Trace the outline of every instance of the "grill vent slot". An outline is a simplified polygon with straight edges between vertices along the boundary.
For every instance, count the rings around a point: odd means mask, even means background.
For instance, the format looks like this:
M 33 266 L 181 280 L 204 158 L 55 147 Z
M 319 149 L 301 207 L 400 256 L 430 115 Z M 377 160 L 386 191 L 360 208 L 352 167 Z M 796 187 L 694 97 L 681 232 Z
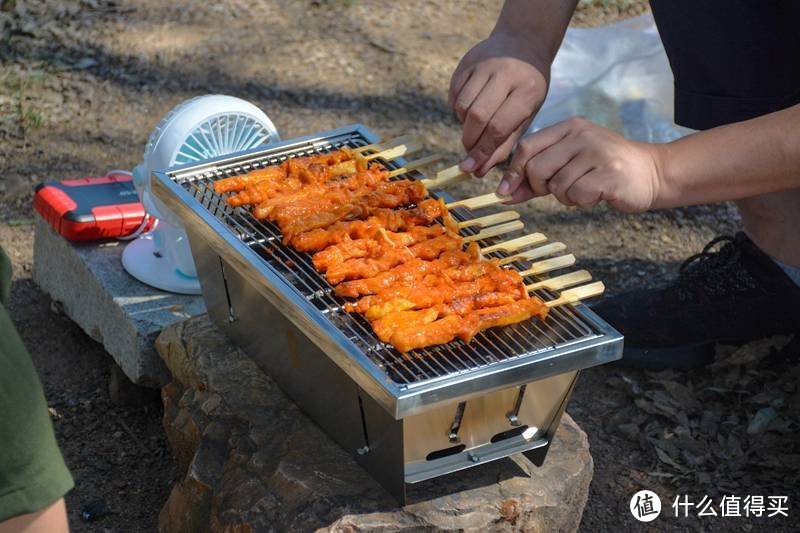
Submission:
M 490 442 L 494 443 L 514 437 L 522 434 L 528 429 L 528 425 L 523 425 L 518 427 L 507 430 L 496 434 L 491 438 Z
M 426 457 L 426 461 L 432 461 L 453 455 L 461 453 L 467 446 L 463 444 L 461 444 L 448 448 L 439 450 L 429 453 Z

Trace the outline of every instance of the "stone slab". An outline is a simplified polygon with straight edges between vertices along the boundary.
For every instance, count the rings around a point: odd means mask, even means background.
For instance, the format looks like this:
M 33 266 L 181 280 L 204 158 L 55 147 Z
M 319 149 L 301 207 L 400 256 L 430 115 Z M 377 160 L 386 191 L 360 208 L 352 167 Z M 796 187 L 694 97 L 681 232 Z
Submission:
M 125 242 L 116 240 L 97 243 L 72 243 L 63 238 L 37 214 L 35 232 L 33 278 L 39 286 L 63 307 L 64 312 L 90 336 L 102 344 L 130 380 L 141 386 L 160 387 L 170 380 L 169 372 L 153 347 L 155 339 L 164 327 L 205 312 L 205 306 L 202 297 L 180 295 L 164 292 L 141 283 L 126 272 L 122 266 L 121 257 Z
M 227 531 L 265 532 L 270 531 L 575 531 L 579 526 L 594 468 L 585 434 L 566 413 L 543 467 L 535 467 L 522 454 L 410 486 L 409 504 L 401 508 L 355 461 L 292 403 L 269 377 L 217 330 L 204 315 L 168 327 L 155 344 L 175 379 L 162 389 L 165 428 L 171 448 L 186 474 L 175 485 L 159 516 L 159 529 L 164 532 Z

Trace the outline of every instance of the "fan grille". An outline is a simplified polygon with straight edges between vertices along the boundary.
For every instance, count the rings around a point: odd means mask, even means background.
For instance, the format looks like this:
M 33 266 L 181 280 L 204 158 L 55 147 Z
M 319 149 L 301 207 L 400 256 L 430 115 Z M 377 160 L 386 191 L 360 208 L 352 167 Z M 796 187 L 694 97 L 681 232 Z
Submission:
M 229 113 L 216 116 L 202 123 L 192 130 L 176 154 L 172 164 L 181 164 L 199 161 L 226 154 L 246 150 L 266 143 L 271 140 L 271 132 L 258 121 L 249 116 L 236 113 Z

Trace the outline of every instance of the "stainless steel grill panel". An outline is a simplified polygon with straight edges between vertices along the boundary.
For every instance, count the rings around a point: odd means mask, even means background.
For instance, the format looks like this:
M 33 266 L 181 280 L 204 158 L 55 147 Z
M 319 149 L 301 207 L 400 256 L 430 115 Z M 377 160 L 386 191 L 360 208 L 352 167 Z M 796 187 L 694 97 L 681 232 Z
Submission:
M 211 185 L 214 181 L 278 163 L 290 157 L 320 153 L 344 146 L 355 147 L 374 142 L 375 138 L 362 126 L 351 126 L 320 135 L 236 154 L 208 162 L 155 173 L 155 178 L 168 190 L 155 193 L 164 199 L 170 194 L 183 197 L 172 207 L 188 208 L 204 220 L 211 216 L 222 224 L 238 241 L 257 254 L 264 266 L 289 284 L 295 295 L 309 303 L 353 345 L 344 352 L 365 354 L 378 370 L 366 372 L 385 389 L 389 389 L 390 403 L 380 402 L 396 416 L 417 411 L 425 405 L 443 401 L 450 396 L 513 385 L 553 374 L 595 365 L 620 357 L 622 337 L 584 306 L 555 308 L 545 322 L 534 319 L 515 325 L 481 332 L 469 345 L 459 341 L 422 350 L 416 350 L 405 356 L 376 339 L 368 322 L 359 316 L 346 313 L 342 310 L 343 301 L 335 296 L 326 280 L 313 269 L 309 254 L 298 253 L 282 245 L 280 231 L 273 224 L 256 220 L 248 211 L 228 206 L 224 197 L 215 194 Z M 474 215 L 466 211 L 454 210 L 453 217 L 463 221 Z M 552 299 L 555 295 L 541 290 L 538 294 L 544 300 Z M 420 178 L 421 174 L 412 172 L 399 178 Z M 405 161 L 383 162 L 392 169 Z M 493 244 L 499 237 L 480 242 L 482 246 Z M 378 377 L 383 373 L 394 385 L 389 385 Z M 176 186 L 193 199 L 177 193 Z M 472 234 L 477 230 L 464 230 L 463 234 Z M 524 268 L 526 264 L 518 263 L 515 268 Z M 446 387 L 452 390 L 446 394 L 441 393 Z
M 281 154 L 254 160 L 250 164 L 223 169 L 192 179 L 182 179 L 181 183 L 209 212 L 235 231 L 243 242 L 258 252 L 267 264 L 278 271 L 355 343 L 398 383 L 411 385 L 422 381 L 464 372 L 514 357 L 530 355 L 553 349 L 556 345 L 592 338 L 595 334 L 590 325 L 569 308 L 555 308 L 545 323 L 534 319 L 515 325 L 481 332 L 469 345 L 457 340 L 446 345 L 412 351 L 406 357 L 377 339 L 368 322 L 359 316 L 346 313 L 342 309 L 343 300 L 333 295 L 331 285 L 313 269 L 309 254 L 299 253 L 281 244 L 281 233 L 275 225 L 255 219 L 246 209 L 230 207 L 225 200 L 228 195 L 219 196 L 213 190 L 213 181 L 283 162 L 291 154 Z M 345 146 L 354 148 L 368 143 L 358 134 L 316 145 L 312 150 L 292 151 L 291 156 L 302 156 L 331 151 Z M 460 209 L 453 212 L 454 217 L 461 221 L 468 219 L 467 213 Z M 411 172 L 395 179 L 420 178 L 419 173 Z M 539 291 L 538 296 L 546 301 L 554 297 L 546 291 Z M 388 168 L 398 168 L 396 162 L 380 161 Z M 481 241 L 481 247 L 493 244 L 498 238 Z M 505 252 L 497 252 L 492 256 L 505 257 Z M 474 234 L 476 230 L 468 229 L 462 233 Z

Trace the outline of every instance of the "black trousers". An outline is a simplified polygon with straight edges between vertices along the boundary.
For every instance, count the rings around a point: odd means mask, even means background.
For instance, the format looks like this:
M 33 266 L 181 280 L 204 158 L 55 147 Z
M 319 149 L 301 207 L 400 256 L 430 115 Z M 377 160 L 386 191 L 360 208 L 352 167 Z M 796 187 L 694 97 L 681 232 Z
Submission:
M 675 123 L 694 129 L 704 129 L 752 118 L 789 107 L 800 102 L 800 0 L 650 0 L 652 11 L 675 77 Z

